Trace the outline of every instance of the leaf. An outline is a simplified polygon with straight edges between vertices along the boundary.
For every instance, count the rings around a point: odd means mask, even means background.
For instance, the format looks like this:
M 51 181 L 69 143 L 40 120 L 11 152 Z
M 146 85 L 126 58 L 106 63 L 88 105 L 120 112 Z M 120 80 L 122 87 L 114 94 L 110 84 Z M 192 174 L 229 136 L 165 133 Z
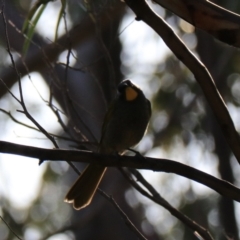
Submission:
M 65 11 L 66 7 L 66 0 L 61 0 L 62 6 L 60 10 L 58 18 L 57 23 L 55 34 L 55 42 L 57 40 L 58 36 L 58 31 L 61 19 Z
M 32 22 L 31 20 L 31 24 L 28 24 L 27 31 L 26 37 L 27 35 L 27 37 L 24 42 L 23 49 L 23 54 L 25 55 L 29 47 L 30 42 L 33 36 L 36 26 L 37 23 L 41 16 L 47 5 L 48 4 L 42 4 L 42 5 L 38 11 L 36 16 L 33 20 Z

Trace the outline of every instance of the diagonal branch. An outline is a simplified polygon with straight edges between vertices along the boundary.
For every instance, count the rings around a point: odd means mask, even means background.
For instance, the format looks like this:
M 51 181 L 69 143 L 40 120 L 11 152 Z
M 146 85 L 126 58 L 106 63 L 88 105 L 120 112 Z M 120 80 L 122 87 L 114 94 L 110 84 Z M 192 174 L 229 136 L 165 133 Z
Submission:
M 175 208 L 168 203 L 153 187 L 152 185 L 147 182 L 141 174 L 140 172 L 135 169 L 129 169 L 130 172 L 136 177 L 137 181 L 134 181 L 126 172 L 121 169 L 120 170 L 121 172 L 124 176 L 131 184 L 133 187 L 143 195 L 166 209 L 175 217 L 181 221 L 194 231 L 195 235 L 197 232 L 203 239 L 208 240 L 213 240 L 208 230 L 207 230 L 185 215 L 180 212 Z M 150 194 L 140 186 L 137 182 L 138 182 L 144 185 L 151 194 Z
M 125 212 L 124 212 L 113 198 L 113 197 L 108 195 L 103 191 L 101 189 L 100 194 L 108 200 L 114 207 L 118 212 L 122 218 L 125 222 L 125 223 L 132 232 L 136 235 L 138 239 L 143 240 L 147 240 L 143 235 L 136 227 L 131 221 Z M 99 188 L 98 191 L 99 193 Z
M 12 234 L 19 240 L 24 240 L 18 236 L 11 227 L 4 219 L 1 215 L 0 218 L 4 223 Z
M 181 61 L 187 66 L 194 75 L 200 86 L 218 122 L 227 142 L 234 154 L 240 164 L 240 139 L 226 106 L 210 74 L 206 68 L 201 61 L 197 59 L 193 53 L 192 53 L 175 33 L 171 27 L 160 17 L 154 13 L 147 3 L 143 0 L 126 0 L 126 2 L 130 8 L 134 11 L 137 17 L 137 20 L 141 20 L 143 21 L 159 34 L 166 44 L 178 58 Z

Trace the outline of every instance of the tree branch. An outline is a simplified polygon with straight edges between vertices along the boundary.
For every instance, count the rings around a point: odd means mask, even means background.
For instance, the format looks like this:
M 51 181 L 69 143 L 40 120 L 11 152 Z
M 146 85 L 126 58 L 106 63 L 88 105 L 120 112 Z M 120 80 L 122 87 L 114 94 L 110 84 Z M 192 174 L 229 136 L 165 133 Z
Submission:
M 49 68 L 50 63 L 54 62 L 58 58 L 59 54 L 65 50 L 69 47 L 69 37 L 71 40 L 72 47 L 82 44 L 90 39 L 95 33 L 95 26 L 93 21 L 89 16 L 85 16 L 82 20 L 81 23 L 72 28 L 69 32 L 65 34 L 61 37 L 55 42 L 46 45 L 42 47 L 32 42 L 37 48 L 33 51 L 29 52 L 25 59 L 19 59 L 15 61 L 17 69 L 21 76 L 25 76 L 29 72 L 36 71 L 40 72 L 44 70 Z M 107 8 L 102 11 L 99 17 L 101 20 L 104 27 L 107 27 L 109 23 L 109 19 L 113 20 L 119 17 L 124 9 L 124 5 L 122 2 L 118 1 L 111 9 Z M 9 88 L 16 82 L 17 78 L 16 74 L 14 69 L 10 68 L 6 68 L 0 73 L 0 78 L 2 78 Z M 0 97 L 2 97 L 6 92 L 1 83 L 0 84 Z M 18 29 L 15 30 L 19 32 L 19 36 L 23 37 L 21 31 Z
M 10 226 L 4 219 L 1 215 L 0 218 L 5 224 L 11 233 L 19 240 L 24 240 L 18 236 Z
M 118 212 L 124 221 L 126 225 L 138 238 L 138 239 L 143 240 L 147 240 L 143 235 L 131 221 L 127 215 L 120 207 L 117 203 L 112 196 L 107 195 L 104 191 L 101 190 L 100 193 L 103 196 L 111 203 Z M 99 188 L 98 191 L 99 193 Z
M 196 27 L 205 31 L 209 34 L 221 41 L 228 44 L 240 48 L 240 16 L 237 14 L 219 6 L 215 4 L 210 1 L 202 0 L 195 1 L 189 0 L 170 0 L 172 1 L 164 0 L 155 0 L 153 1 L 174 13 Z
M 140 172 L 135 169 L 129 169 L 130 172 L 135 176 L 137 180 L 135 182 L 131 177 L 127 176 L 130 174 L 126 174 L 126 172 L 120 169 L 121 172 L 124 176 L 131 184 L 133 187 L 143 195 L 166 209 L 175 217 L 181 221 L 185 224 L 191 229 L 193 230 L 194 234 L 198 233 L 203 239 L 208 240 L 213 240 L 212 236 L 211 235 L 208 230 L 207 230 L 197 223 L 183 214 L 175 208 L 172 206 L 162 197 L 160 195 L 153 187 L 152 185 L 147 182 L 141 174 Z M 151 193 L 149 193 L 140 186 L 137 182 L 139 182 Z
M 144 0 L 126 0 L 127 5 L 134 11 L 137 17 L 136 19 L 144 21 L 148 25 L 159 34 L 166 44 L 173 52 L 179 60 L 183 62 L 190 70 L 194 75 L 200 86 L 219 124 L 224 136 L 226 141 L 230 147 L 239 163 L 240 163 L 240 139 L 226 106 L 210 74 L 206 68 L 201 61 L 197 59 L 193 53 L 192 53 L 175 33 L 171 27 L 160 17 L 154 12 Z
M 172 160 L 164 159 L 159 159 L 147 157 L 137 156 L 127 156 L 105 155 L 97 153 L 87 151 L 71 150 L 51 149 L 47 149 L 16 144 L 3 141 L 0 141 L 0 152 L 34 158 L 43 160 L 81 162 L 92 163 L 105 166 L 112 167 L 125 167 L 141 169 L 145 169 L 155 171 L 173 173 L 187 178 L 202 184 L 212 189 L 220 194 L 224 196 L 232 199 L 240 203 L 240 189 L 228 182 L 217 178 L 194 168 Z

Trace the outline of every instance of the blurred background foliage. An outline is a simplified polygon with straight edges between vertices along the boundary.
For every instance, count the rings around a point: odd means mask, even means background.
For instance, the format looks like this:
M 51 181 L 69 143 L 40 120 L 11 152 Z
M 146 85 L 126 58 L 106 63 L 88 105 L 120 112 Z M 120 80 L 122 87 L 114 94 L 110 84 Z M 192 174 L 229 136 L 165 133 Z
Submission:
M 134 21 L 134 15 L 123 2 L 113 1 L 83 1 L 79 0 L 59 1 L 38 1 L 39 5 L 47 4 L 34 29 L 34 34 L 25 56 L 22 49 L 27 40 L 20 31 L 36 1 L 26 0 L 9 0 L 3 2 L 11 48 L 15 61 L 26 62 L 27 67 L 30 60 L 41 56 L 36 54 L 47 45 L 54 43 L 56 37 L 67 36 L 68 46 L 60 46 L 59 55 L 55 60 L 41 66 L 42 61 L 26 74 L 21 73 L 25 99 L 29 112 L 50 132 L 58 135 L 57 142 L 61 148 L 77 148 L 94 150 L 94 144 L 82 144 L 83 140 L 95 143 L 99 140 L 102 121 L 108 104 L 114 96 L 118 82 L 129 77 L 142 88 L 152 103 L 153 113 L 147 134 L 136 149 L 146 156 L 173 159 L 201 170 L 237 185 L 239 181 L 239 167 L 223 137 L 219 127 L 199 87 L 192 74 L 166 47 L 160 38 L 144 23 Z M 62 201 L 68 189 L 77 176 L 64 162 L 45 162 L 39 167 L 33 158 L 24 165 L 6 157 L 6 161 L 2 160 L 0 171 L 2 184 L 0 184 L 0 214 L 18 236 L 25 239 L 137 239 L 136 235 L 130 231 L 117 211 L 108 201 L 97 195 L 89 207 L 78 212 L 73 210 L 71 206 Z M 214 239 L 239 239 L 239 205 L 196 183 L 173 174 L 142 171 L 147 180 L 152 184 L 169 203 L 210 231 Z M 235 123 L 237 130 L 240 130 L 239 106 L 240 102 L 240 84 L 239 51 L 215 40 L 211 36 L 181 20 L 176 16 L 155 4 L 151 4 L 155 11 L 167 21 L 185 43 L 204 63 L 213 77 Z M 164 209 L 137 193 L 126 181 L 116 169 L 109 169 L 101 185 L 102 189 L 112 196 L 133 222 L 148 239 L 196 239 L 193 233 Z M 37 146 L 52 148 L 53 146 L 43 135 L 27 128 L 22 129 L 5 114 L 1 111 L 0 124 L 4 129 L 1 139 Z M 3 19 L 1 19 L 0 33 L 0 77 L 10 87 L 12 92 L 18 96 L 18 87 L 6 48 Z M 15 111 L 20 108 L 3 87 L 1 93 L 1 109 L 9 111 L 22 122 L 30 124 L 28 120 Z M 85 41 L 72 40 L 68 32 L 78 25 L 82 25 L 82 35 L 92 32 Z M 214 2 L 234 12 L 240 13 L 240 4 L 236 1 L 223 1 L 219 0 Z M 0 239 L 17 239 L 4 223 L 0 220 Z M 85 19 L 90 18 L 94 22 L 93 29 L 84 28 Z M 27 199 L 16 201 L 17 196 L 29 195 L 28 190 L 33 194 Z M 58 28 L 58 17 L 61 12 L 62 4 L 66 5 Z M 35 175 L 38 182 L 34 187 L 30 187 Z M 19 178 L 27 178 L 24 185 L 19 182 Z M 30 161 L 37 166 L 33 171 L 30 165 Z M 48 105 L 60 115 L 53 114 Z M 109 21 L 101 21 L 102 14 Z M 83 169 L 83 164 L 78 164 L 79 169 Z M 40 99 L 37 103 L 34 98 Z M 40 171 L 40 175 L 35 174 Z

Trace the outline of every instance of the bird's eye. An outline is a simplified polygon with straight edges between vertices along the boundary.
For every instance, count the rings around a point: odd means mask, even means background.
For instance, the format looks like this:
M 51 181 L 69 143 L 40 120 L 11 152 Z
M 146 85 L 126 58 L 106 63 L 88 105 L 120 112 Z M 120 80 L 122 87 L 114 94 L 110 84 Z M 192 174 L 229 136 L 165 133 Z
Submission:
M 127 87 L 132 86 L 132 84 L 130 80 L 126 80 L 122 81 L 120 84 L 119 82 L 118 88 L 117 88 L 119 93 L 123 93 L 123 92 L 126 88 Z

